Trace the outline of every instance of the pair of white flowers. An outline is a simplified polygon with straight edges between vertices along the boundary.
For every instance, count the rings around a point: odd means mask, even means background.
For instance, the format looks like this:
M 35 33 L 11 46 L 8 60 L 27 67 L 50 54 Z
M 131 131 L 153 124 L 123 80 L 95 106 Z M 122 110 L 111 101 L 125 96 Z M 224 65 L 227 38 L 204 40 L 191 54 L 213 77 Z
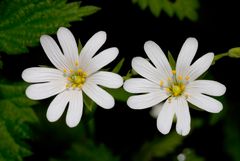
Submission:
M 176 129 L 180 135 L 187 135 L 190 130 L 190 115 L 187 101 L 196 106 L 209 112 L 216 113 L 222 110 L 222 104 L 218 101 L 206 95 L 219 96 L 224 94 L 226 90 L 225 86 L 217 82 L 208 80 L 195 80 L 209 68 L 214 57 L 214 53 L 209 53 L 203 56 L 191 65 L 192 60 L 197 50 L 197 40 L 193 38 L 188 38 L 184 44 L 181 50 L 176 63 L 176 69 L 172 69 L 166 57 L 158 45 L 151 41 L 146 42 L 144 45 L 145 52 L 153 64 L 141 57 L 135 57 L 132 61 L 132 66 L 135 71 L 145 78 L 131 78 L 123 83 L 122 77 L 115 73 L 99 70 L 114 60 L 117 56 L 119 52 L 117 48 L 113 47 L 102 51 L 96 55 L 96 53 L 106 40 L 106 33 L 102 31 L 95 33 L 78 54 L 78 48 L 74 36 L 67 28 L 61 27 L 57 32 L 57 37 L 61 46 L 62 51 L 57 44 L 50 36 L 46 35 L 41 36 L 40 41 L 43 48 L 46 54 L 52 63 L 57 69 L 44 67 L 34 67 L 23 70 L 22 77 L 26 82 L 35 83 L 29 86 L 26 90 L 26 94 L 30 99 L 39 100 L 57 95 L 48 107 L 47 114 L 47 119 L 51 122 L 57 121 L 60 118 L 68 103 L 66 122 L 69 127 L 73 127 L 77 126 L 81 119 L 83 111 L 83 92 L 89 97 L 98 105 L 106 109 L 112 108 L 115 103 L 113 97 L 99 86 L 110 88 L 118 88 L 123 85 L 124 89 L 131 93 L 136 93 L 141 95 L 131 96 L 127 102 L 128 106 L 134 109 L 142 109 L 152 107 L 157 111 L 157 127 L 161 133 L 166 134 L 170 131 L 174 115 L 177 117 Z M 160 103 L 166 100 L 164 104 Z

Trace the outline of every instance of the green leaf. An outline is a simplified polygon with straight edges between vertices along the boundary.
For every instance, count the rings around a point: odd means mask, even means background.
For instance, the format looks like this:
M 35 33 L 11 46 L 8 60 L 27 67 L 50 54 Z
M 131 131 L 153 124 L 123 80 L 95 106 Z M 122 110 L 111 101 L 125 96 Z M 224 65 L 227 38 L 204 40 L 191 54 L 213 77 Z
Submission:
M 83 100 L 85 107 L 89 110 L 87 111 L 91 112 L 95 111 L 96 106 L 97 106 L 94 101 L 89 98 L 86 94 L 83 94 Z
M 157 0 L 150 0 L 148 1 L 149 3 L 149 7 L 152 13 L 155 17 L 158 17 L 160 15 L 161 9 L 162 8 L 160 4 L 159 6 L 160 3 L 159 2 L 161 1 Z
M 129 96 L 130 98 L 131 94 L 127 92 L 122 88 L 115 89 L 103 88 L 109 93 L 118 101 L 126 102 Z
M 80 7 L 80 3 L 76 2 L 66 3 L 66 0 L 10 0 L 4 0 L 0 2 L 0 50 L 8 54 L 19 54 L 28 52 L 28 47 L 33 47 L 39 44 L 39 39 L 41 35 L 46 34 L 51 34 L 55 32 L 60 26 L 64 26 L 68 27 L 70 22 L 75 21 L 81 21 L 84 16 L 87 16 L 92 14 L 99 10 L 99 8 L 94 6 L 88 6 Z
M 163 138 L 157 138 L 149 142 L 147 142 L 143 145 L 141 149 L 134 158 L 133 161 L 150 161 L 154 158 L 160 158 L 165 156 L 173 152 L 174 152 L 175 148 L 177 148 L 182 143 L 183 139 L 183 137 L 174 132 L 162 137 Z
M 80 51 L 81 51 L 83 47 L 81 42 L 79 38 L 78 40 L 78 53 L 80 53 Z
M 185 17 L 189 19 L 189 20 L 196 21 L 198 19 L 198 15 L 196 11 L 199 7 L 199 3 L 198 0 L 177 0 L 173 5 L 175 11 L 177 16 L 180 20 L 183 20 Z
M 170 51 L 168 51 L 168 58 L 171 68 L 174 69 L 176 68 L 176 63 Z
M 123 57 L 119 62 L 114 68 L 112 71 L 114 73 L 119 73 L 120 69 L 121 69 L 125 60 Z
M 150 10 L 155 17 L 159 17 L 162 10 L 163 11 L 170 17 L 173 17 L 175 14 L 180 20 L 184 20 L 182 19 L 186 18 L 192 21 L 196 21 L 198 18 L 197 9 L 199 8 L 199 4 L 198 0 L 177 0 L 173 2 L 170 0 L 132 0 L 133 3 L 137 3 L 143 11 L 144 10 L 145 10 L 148 6 Z
M 30 139 L 32 135 L 31 130 L 28 123 L 35 123 L 38 121 L 37 117 L 34 112 L 34 111 L 29 107 L 37 103 L 30 100 L 25 97 L 25 88 L 26 88 L 25 84 L 19 83 L 9 84 L 1 80 L 0 83 L 0 138 L 1 142 L 0 147 L 0 160 L 8 160 L 19 161 L 23 160 L 23 157 L 31 155 L 28 145 L 23 140 Z

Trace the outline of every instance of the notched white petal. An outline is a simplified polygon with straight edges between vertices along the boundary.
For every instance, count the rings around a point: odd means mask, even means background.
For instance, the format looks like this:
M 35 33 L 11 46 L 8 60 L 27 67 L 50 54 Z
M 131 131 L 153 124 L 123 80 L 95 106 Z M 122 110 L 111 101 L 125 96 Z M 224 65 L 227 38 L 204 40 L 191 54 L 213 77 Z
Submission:
M 87 42 L 82 49 L 79 56 L 79 64 L 81 64 L 84 66 L 82 67 L 87 67 L 89 64 L 91 59 L 94 55 L 100 48 L 105 42 L 106 40 L 106 32 L 102 31 L 98 31 L 100 32 L 95 33 Z
M 101 88 L 94 83 L 92 82 L 87 81 L 84 85 L 83 88 L 82 88 L 86 95 L 90 98 L 98 105 L 106 109 L 109 109 L 114 107 L 115 103 L 114 99 L 111 95 Z
M 78 51 L 77 44 L 73 35 L 70 30 L 64 27 L 60 27 L 57 32 L 57 36 L 63 51 L 63 52 L 67 59 L 70 63 L 71 65 L 72 63 L 72 68 L 75 64 L 77 60 L 78 62 Z
M 33 68 L 29 68 L 25 69 L 22 73 L 22 76 L 23 80 L 29 83 L 33 83 L 46 82 L 51 81 L 62 80 L 64 79 L 63 74 L 64 73 L 58 70 L 53 68 L 37 67 L 31 67 Z
M 189 109 L 187 102 L 188 101 L 184 100 L 186 99 L 181 97 L 177 99 L 177 103 L 175 107 L 176 117 L 177 119 L 176 130 L 179 135 L 186 136 L 190 131 L 190 125 L 191 121 Z
M 217 113 L 221 111 L 223 107 L 222 103 L 217 100 L 205 95 L 198 93 L 191 93 L 188 95 L 190 95 L 187 100 L 194 105 L 206 111 L 213 113 Z
M 166 101 L 163 106 L 163 107 L 158 116 L 157 121 L 157 127 L 160 132 L 165 135 L 166 134 L 168 134 L 171 128 L 173 119 L 175 112 L 176 101 L 174 100 L 170 101 L 172 102 Z
M 187 89 L 185 90 L 190 91 L 192 91 L 205 94 L 213 96 L 219 96 L 223 95 L 226 91 L 226 87 L 222 84 L 216 81 L 208 80 L 198 80 L 191 82 L 187 85 Z
M 139 74 L 145 78 L 146 78 L 151 81 L 155 82 L 157 85 L 162 79 L 163 81 L 165 77 L 154 67 L 145 59 L 141 57 L 136 57 L 132 59 L 132 68 Z
M 77 90 L 74 90 L 70 92 L 70 98 L 69 107 L 67 111 L 66 119 L 66 123 L 70 128 L 74 127 L 78 125 L 81 119 L 83 110 L 83 101 L 82 92 Z
M 143 93 L 156 92 L 160 90 L 161 90 L 161 89 L 160 85 L 152 82 L 146 79 L 142 78 L 133 78 L 126 80 L 124 83 L 123 87 L 127 92 L 134 93 Z
M 177 76 L 180 76 L 185 77 L 186 75 L 186 73 L 197 51 L 198 45 L 197 39 L 189 37 L 184 43 L 181 49 L 177 59 L 176 66 L 176 72 Z
M 28 97 L 33 100 L 39 100 L 47 98 L 57 94 L 65 90 L 65 82 L 61 81 L 52 81 L 47 83 L 35 84 L 31 85 L 26 89 L 26 93 L 27 97 Z
M 214 58 L 214 54 L 212 53 L 208 53 L 198 59 L 197 61 L 193 63 L 189 69 L 188 68 L 187 75 L 188 75 L 190 79 L 188 80 L 192 81 L 196 79 L 201 76 L 204 72 L 206 72 L 209 67 L 210 67 L 212 62 Z
M 64 111 L 70 99 L 69 92 L 67 91 L 65 91 L 61 93 L 56 96 L 50 104 L 47 111 L 47 118 L 50 122 L 54 122 L 58 120 L 60 118 Z
M 161 49 L 155 42 L 151 41 L 146 41 L 144 45 L 144 49 L 147 55 L 155 66 L 156 67 L 163 73 L 164 79 L 171 78 L 172 76 L 172 70 L 167 58 Z
M 166 99 L 169 96 L 163 91 L 156 91 L 158 92 L 153 92 L 145 94 L 132 96 L 127 100 L 127 104 L 130 108 L 135 109 L 143 109 L 151 107 L 158 104 L 159 103 Z
M 90 64 L 86 67 L 86 71 L 89 75 L 99 70 L 110 63 L 111 62 L 116 58 L 119 52 L 119 50 L 115 47 L 111 47 L 113 48 L 109 48 L 104 50 L 98 54 L 90 60 Z
M 55 40 L 50 37 L 51 36 L 46 35 L 42 35 L 40 38 L 40 42 L 47 56 L 54 66 L 58 68 L 59 70 L 63 71 L 69 69 L 69 64 L 67 64 L 66 58 L 65 58 Z
M 100 71 L 87 78 L 87 81 L 94 82 L 95 84 L 110 88 L 118 88 L 122 86 L 123 84 L 123 78 L 119 75 L 115 73 L 103 71 Z

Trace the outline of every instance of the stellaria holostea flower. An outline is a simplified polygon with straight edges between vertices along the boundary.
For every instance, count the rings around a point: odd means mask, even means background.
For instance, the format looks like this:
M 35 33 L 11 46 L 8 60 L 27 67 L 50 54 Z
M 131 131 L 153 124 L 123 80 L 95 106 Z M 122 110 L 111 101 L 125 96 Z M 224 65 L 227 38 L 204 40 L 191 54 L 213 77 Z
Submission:
M 188 38 L 183 45 L 178 57 L 176 64 L 176 69 L 172 69 L 166 57 L 160 47 L 152 41 L 147 41 L 144 45 L 144 49 L 146 53 L 153 65 L 147 60 L 141 57 L 135 57 L 132 61 L 132 68 L 140 75 L 145 78 L 134 78 L 127 80 L 124 84 L 124 89 L 131 93 L 136 93 L 141 95 L 131 96 L 127 102 L 128 106 L 134 109 L 143 109 L 154 106 L 161 106 L 160 103 L 166 100 L 163 104 L 161 110 L 154 109 L 159 112 L 157 119 L 157 128 L 161 133 L 166 134 L 170 131 L 173 119 L 175 114 L 177 119 L 176 128 L 177 133 L 181 135 L 187 135 L 190 130 L 190 116 L 188 102 L 202 109 L 212 113 L 218 113 L 223 109 L 222 104 L 218 101 L 206 95 L 216 96 L 220 96 L 224 94 L 226 90 L 225 86 L 215 81 L 209 80 L 195 80 L 201 76 L 210 66 L 214 57 L 214 53 L 207 53 L 192 64 L 191 63 L 196 53 L 199 44 L 195 38 Z
M 98 85 L 110 88 L 119 88 L 123 83 L 122 78 L 117 74 L 105 71 L 98 71 L 103 67 L 113 61 L 117 56 L 119 51 L 114 47 L 104 50 L 95 56 L 94 56 L 99 49 L 106 41 L 106 33 L 102 31 L 98 32 L 92 36 L 82 49 L 79 56 L 78 52 L 78 48 L 74 37 L 70 31 L 66 28 L 62 27 L 57 30 L 57 37 L 61 46 L 62 51 L 54 40 L 50 36 L 46 35 L 41 36 L 40 41 L 43 48 L 46 54 L 52 63 L 57 69 L 44 67 L 34 67 L 24 70 L 21 77 L 27 82 L 37 84 L 30 85 L 26 90 L 26 94 L 30 99 L 37 100 L 45 99 L 54 95 L 58 94 L 50 104 L 47 111 L 47 117 L 50 122 L 57 121 L 63 113 L 68 103 L 69 103 L 66 118 L 66 122 L 69 127 L 75 127 L 80 121 L 83 110 L 83 98 L 82 91 L 88 96 L 98 105 L 106 109 L 109 109 L 113 107 L 115 103 L 113 98 L 111 95 L 101 88 Z

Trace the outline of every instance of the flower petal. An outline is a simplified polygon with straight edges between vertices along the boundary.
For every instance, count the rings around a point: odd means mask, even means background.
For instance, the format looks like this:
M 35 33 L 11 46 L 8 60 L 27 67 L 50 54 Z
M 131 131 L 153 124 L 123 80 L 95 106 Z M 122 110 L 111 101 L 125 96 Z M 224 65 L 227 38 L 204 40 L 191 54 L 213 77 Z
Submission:
M 223 105 L 217 100 L 199 93 L 189 93 L 189 96 L 187 100 L 194 105 L 202 109 L 212 113 L 217 113 L 221 111 L 223 107 Z
M 83 87 L 83 91 L 87 94 L 86 95 L 89 97 L 98 105 L 106 109 L 110 109 L 110 108 L 114 107 L 115 102 L 112 96 L 104 90 L 95 84 L 91 82 L 87 81 L 87 83 L 86 81 Z
M 66 124 L 70 127 L 74 127 L 78 125 L 81 119 L 83 110 L 83 100 L 82 91 L 76 90 L 71 90 L 70 94 L 70 98 L 69 107 L 67 111 L 66 120 Z
M 56 96 L 50 104 L 47 111 L 47 118 L 50 122 L 54 122 L 58 120 L 60 118 L 64 111 L 70 99 L 69 91 L 65 91 L 61 93 Z
M 164 103 L 161 103 L 157 105 L 152 107 L 151 111 L 150 109 L 150 114 L 152 117 L 157 119 L 159 114 L 163 107 Z
M 40 37 L 40 42 L 47 56 L 52 63 L 55 67 L 62 71 L 67 70 L 69 70 L 69 66 L 66 61 L 66 59 L 62 53 L 56 42 L 49 36 L 48 35 L 44 35 Z
M 86 70 L 86 71 L 89 75 L 99 70 L 114 60 L 117 56 L 119 52 L 117 48 L 115 47 L 111 47 L 113 48 L 109 48 L 105 50 L 104 50 L 97 55 L 91 59 L 90 63 L 85 70 Z
M 133 78 L 129 79 L 124 82 L 124 86 L 123 87 L 127 92 L 134 93 L 143 93 L 156 92 L 160 90 L 161 90 L 161 89 L 160 85 L 154 83 L 146 79 L 142 78 Z
M 74 37 L 70 30 L 68 30 L 68 29 L 64 27 L 60 27 L 57 32 L 57 36 L 60 44 L 62 48 L 63 52 L 66 57 L 66 58 L 70 63 L 68 64 L 71 64 L 73 69 L 76 62 L 77 60 L 78 62 L 78 48 Z
M 163 105 L 162 109 L 159 114 L 157 120 L 157 127 L 159 131 L 163 134 L 168 134 L 171 128 L 173 119 L 175 112 L 176 100 L 174 99 L 172 99 L 170 103 L 170 101 L 165 101 L 165 103 Z
M 198 47 L 198 43 L 196 39 L 194 38 L 188 38 L 184 43 L 180 51 L 176 64 L 176 71 L 177 77 L 180 76 L 185 77 L 186 75 L 186 73 L 196 53 Z
M 137 73 L 151 81 L 155 82 L 155 83 L 159 84 L 162 79 L 163 81 L 165 77 L 162 76 L 161 72 L 160 72 L 154 67 L 145 59 L 141 57 L 136 57 L 132 59 L 132 67 Z
M 187 91 L 194 91 L 196 92 L 205 94 L 213 96 L 219 96 L 223 95 L 226 91 L 226 87 L 222 84 L 216 81 L 206 80 L 195 80 L 197 81 L 190 82 L 187 86 L 186 92 Z
M 27 97 L 28 97 L 33 100 L 39 100 L 47 98 L 57 94 L 65 90 L 65 85 L 66 83 L 62 81 L 52 81 L 47 83 L 35 84 L 31 85 L 26 89 L 26 93 Z
M 158 104 L 159 103 L 166 99 L 168 96 L 165 92 L 161 91 L 155 91 L 157 92 L 153 92 L 145 94 L 133 96 L 129 97 L 127 101 L 127 104 L 130 108 L 135 109 L 143 109 L 151 107 Z
M 191 121 L 189 109 L 187 102 L 185 99 L 185 98 L 180 97 L 178 98 L 177 99 L 177 106 L 175 106 L 176 117 L 177 119 L 176 130 L 179 135 L 186 136 L 190 131 L 190 127 Z
M 166 80 L 170 77 L 171 79 L 172 75 L 172 70 L 167 58 L 161 49 L 155 42 L 151 41 L 147 41 L 144 45 L 144 49 L 147 55 L 155 66 L 156 66 L 161 73 L 163 73 L 162 76 Z
M 212 53 L 208 53 L 206 54 L 200 58 L 195 62 L 191 66 L 188 71 L 187 74 L 188 75 L 190 79 L 189 80 L 191 81 L 196 79 L 200 76 L 210 67 L 214 57 L 214 54 Z
M 33 83 L 46 82 L 51 81 L 64 79 L 63 74 L 62 72 L 58 70 L 53 68 L 37 67 L 33 67 L 31 68 L 26 69 L 22 72 L 22 76 L 23 80 L 29 83 Z
M 88 81 L 95 83 L 95 84 L 110 88 L 118 88 L 122 86 L 123 82 L 123 81 L 122 77 L 115 73 L 102 71 L 100 71 L 87 78 L 87 82 Z
M 99 31 L 90 38 L 82 49 L 79 56 L 79 64 L 85 69 L 89 64 L 91 59 L 94 55 L 105 42 L 106 40 L 106 33 L 103 31 Z

